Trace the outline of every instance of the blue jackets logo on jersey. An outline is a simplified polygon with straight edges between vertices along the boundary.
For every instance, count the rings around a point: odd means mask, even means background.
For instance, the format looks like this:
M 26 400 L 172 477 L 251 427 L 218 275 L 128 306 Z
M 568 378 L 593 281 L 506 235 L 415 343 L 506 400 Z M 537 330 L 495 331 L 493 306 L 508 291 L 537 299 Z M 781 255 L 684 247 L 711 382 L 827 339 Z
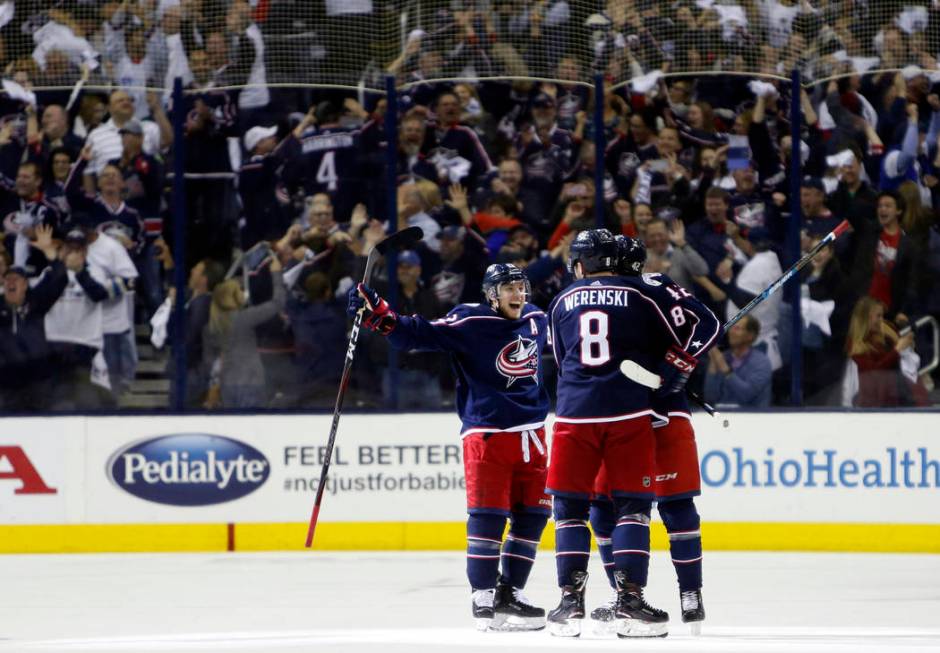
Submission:
M 526 339 L 518 336 L 516 340 L 508 344 L 500 350 L 496 362 L 497 370 L 508 379 L 506 388 L 511 387 L 516 380 L 531 377 L 538 383 L 538 367 L 539 359 L 538 344 L 536 340 Z

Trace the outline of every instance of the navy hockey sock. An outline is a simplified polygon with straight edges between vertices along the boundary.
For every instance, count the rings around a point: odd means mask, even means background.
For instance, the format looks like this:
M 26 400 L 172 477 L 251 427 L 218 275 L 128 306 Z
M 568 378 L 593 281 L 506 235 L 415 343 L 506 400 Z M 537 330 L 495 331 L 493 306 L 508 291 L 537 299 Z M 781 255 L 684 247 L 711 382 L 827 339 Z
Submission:
M 509 531 L 503 544 L 501 564 L 502 573 L 499 581 L 517 588 L 524 588 L 534 562 L 539 541 L 548 519 L 548 515 L 537 513 L 514 512 L 511 517 Z
M 613 556 L 612 535 L 616 522 L 616 516 L 613 502 L 604 500 L 595 500 L 591 502 L 590 515 L 590 521 L 601 559 L 611 587 L 616 587 L 613 574 L 615 570 Z
M 467 527 L 467 576 L 471 586 L 474 590 L 495 588 L 497 582 L 500 558 L 500 548 L 506 521 L 504 516 L 492 514 L 472 514 L 468 516 Z
M 676 570 L 680 591 L 696 590 L 702 588 L 702 548 L 700 526 L 700 519 L 692 499 L 688 498 L 680 500 L 661 503 L 657 506 L 669 536 L 671 557 Z
M 617 522 L 612 534 L 613 556 L 616 570 L 626 572 L 628 581 L 644 587 L 647 582 L 650 553 L 650 542 L 649 527 L 651 507 L 651 501 L 638 499 L 615 498 L 617 509 Z
M 590 552 L 590 531 L 587 524 L 589 513 L 589 501 L 580 499 L 572 499 L 556 496 L 553 502 L 556 538 L 556 562 L 559 587 L 572 584 L 571 575 L 574 571 L 587 571 Z

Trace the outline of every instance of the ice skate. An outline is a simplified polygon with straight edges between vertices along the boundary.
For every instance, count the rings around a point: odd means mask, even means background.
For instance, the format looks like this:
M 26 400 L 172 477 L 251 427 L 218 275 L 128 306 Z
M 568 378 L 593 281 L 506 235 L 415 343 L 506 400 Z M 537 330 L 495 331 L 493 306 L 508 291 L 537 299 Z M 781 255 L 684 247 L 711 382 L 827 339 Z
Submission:
M 617 595 L 615 590 L 610 599 L 593 610 L 590 615 L 592 622 L 592 629 L 595 634 L 601 636 L 613 635 L 616 631 L 617 619 L 616 615 Z
M 566 637 L 579 637 L 581 630 L 581 622 L 584 618 L 585 613 L 584 600 L 585 588 L 588 576 L 587 572 L 581 571 L 574 571 L 571 575 L 571 584 L 562 587 L 562 596 L 559 605 L 549 613 L 547 618 L 551 635 Z
M 520 589 L 506 584 L 499 584 L 496 590 L 493 611 L 493 619 L 489 626 L 489 630 L 500 631 L 532 631 L 544 629 L 546 624 L 544 609 L 532 605 Z
M 481 590 L 474 590 L 472 594 L 472 614 L 475 621 L 475 626 L 477 630 L 486 631 L 489 627 L 494 618 L 494 603 L 495 589 L 485 589 Z
M 701 625 L 705 618 L 705 612 L 700 589 L 680 592 L 681 609 L 682 611 L 681 617 L 683 622 L 689 624 L 690 632 L 693 636 L 697 636 L 701 634 Z
M 643 588 L 637 584 L 628 582 L 625 572 L 617 570 L 614 574 L 618 590 L 618 597 L 616 615 L 619 622 L 617 626 L 617 633 L 620 638 L 665 637 L 668 633 L 668 614 L 649 605 L 643 597 Z

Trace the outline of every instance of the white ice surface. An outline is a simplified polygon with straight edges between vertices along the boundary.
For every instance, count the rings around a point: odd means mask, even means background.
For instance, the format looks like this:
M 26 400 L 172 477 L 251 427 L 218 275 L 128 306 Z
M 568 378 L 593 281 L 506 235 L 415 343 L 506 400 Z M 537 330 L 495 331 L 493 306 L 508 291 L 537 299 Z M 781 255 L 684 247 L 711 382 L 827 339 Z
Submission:
M 665 552 L 654 552 L 647 595 L 651 603 L 672 613 L 671 633 L 665 640 L 633 641 L 592 638 L 587 632 L 578 640 L 553 638 L 547 633 L 477 633 L 472 629 L 463 558 L 459 553 L 314 553 L 205 554 L 41 555 L 0 556 L 0 651 L 22 653 L 54 651 L 144 652 L 148 651 L 331 652 L 378 651 L 390 653 L 596 650 L 727 652 L 774 652 L 879 653 L 940 651 L 940 556 L 914 555 L 743 553 L 706 553 L 704 598 L 708 616 L 701 637 L 693 638 L 681 622 L 673 569 Z M 536 603 L 550 609 L 558 602 L 553 555 L 541 551 L 526 593 Z M 588 589 L 589 609 L 609 596 L 605 578 L 594 555 Z

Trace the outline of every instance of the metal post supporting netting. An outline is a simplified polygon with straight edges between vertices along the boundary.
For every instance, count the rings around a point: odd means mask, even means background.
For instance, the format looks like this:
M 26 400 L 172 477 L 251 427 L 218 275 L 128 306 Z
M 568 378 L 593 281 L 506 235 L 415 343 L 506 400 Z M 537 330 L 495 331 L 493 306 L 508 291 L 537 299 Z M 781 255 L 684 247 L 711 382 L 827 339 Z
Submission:
M 186 316 L 187 292 L 186 247 L 187 227 L 185 211 L 185 150 L 184 125 L 186 112 L 184 100 L 182 78 L 175 78 L 173 90 L 173 109 L 172 114 L 174 141 L 173 146 L 174 175 L 172 189 L 173 253 L 174 268 L 173 283 L 175 288 L 176 296 L 172 318 L 171 343 L 175 376 L 170 380 L 175 389 L 173 410 L 182 411 L 186 405 L 187 387 L 188 354 L 186 344 Z
M 788 246 L 785 258 L 787 267 L 800 258 L 802 217 L 801 194 L 802 172 L 801 133 L 802 121 L 800 71 L 796 68 L 792 71 L 790 89 L 791 93 L 790 114 L 791 136 L 790 177 L 790 219 L 788 225 L 787 242 Z M 802 343 L 801 278 L 798 274 L 788 282 L 787 290 L 791 304 L 791 345 L 789 355 L 789 363 L 791 371 L 791 405 L 798 406 L 802 404 L 802 368 L 803 356 Z
M 386 187 L 386 201 L 388 218 L 387 231 L 389 236 L 399 230 L 398 219 L 397 189 L 398 147 L 398 95 L 393 74 L 386 77 L 386 107 L 384 117 L 384 124 L 386 144 L 385 157 Z M 398 408 L 399 398 L 400 359 L 397 349 L 388 346 L 388 407 L 394 410 Z M 398 293 L 397 251 L 393 249 L 386 254 L 388 285 L 388 295 L 387 299 L 392 306 L 397 306 Z
M 604 75 L 599 72 L 594 74 L 594 103 L 593 128 L 595 153 L 594 170 L 595 198 L 595 218 L 597 227 L 602 228 L 606 226 L 605 205 L 605 149 L 606 151 L 604 116 Z

